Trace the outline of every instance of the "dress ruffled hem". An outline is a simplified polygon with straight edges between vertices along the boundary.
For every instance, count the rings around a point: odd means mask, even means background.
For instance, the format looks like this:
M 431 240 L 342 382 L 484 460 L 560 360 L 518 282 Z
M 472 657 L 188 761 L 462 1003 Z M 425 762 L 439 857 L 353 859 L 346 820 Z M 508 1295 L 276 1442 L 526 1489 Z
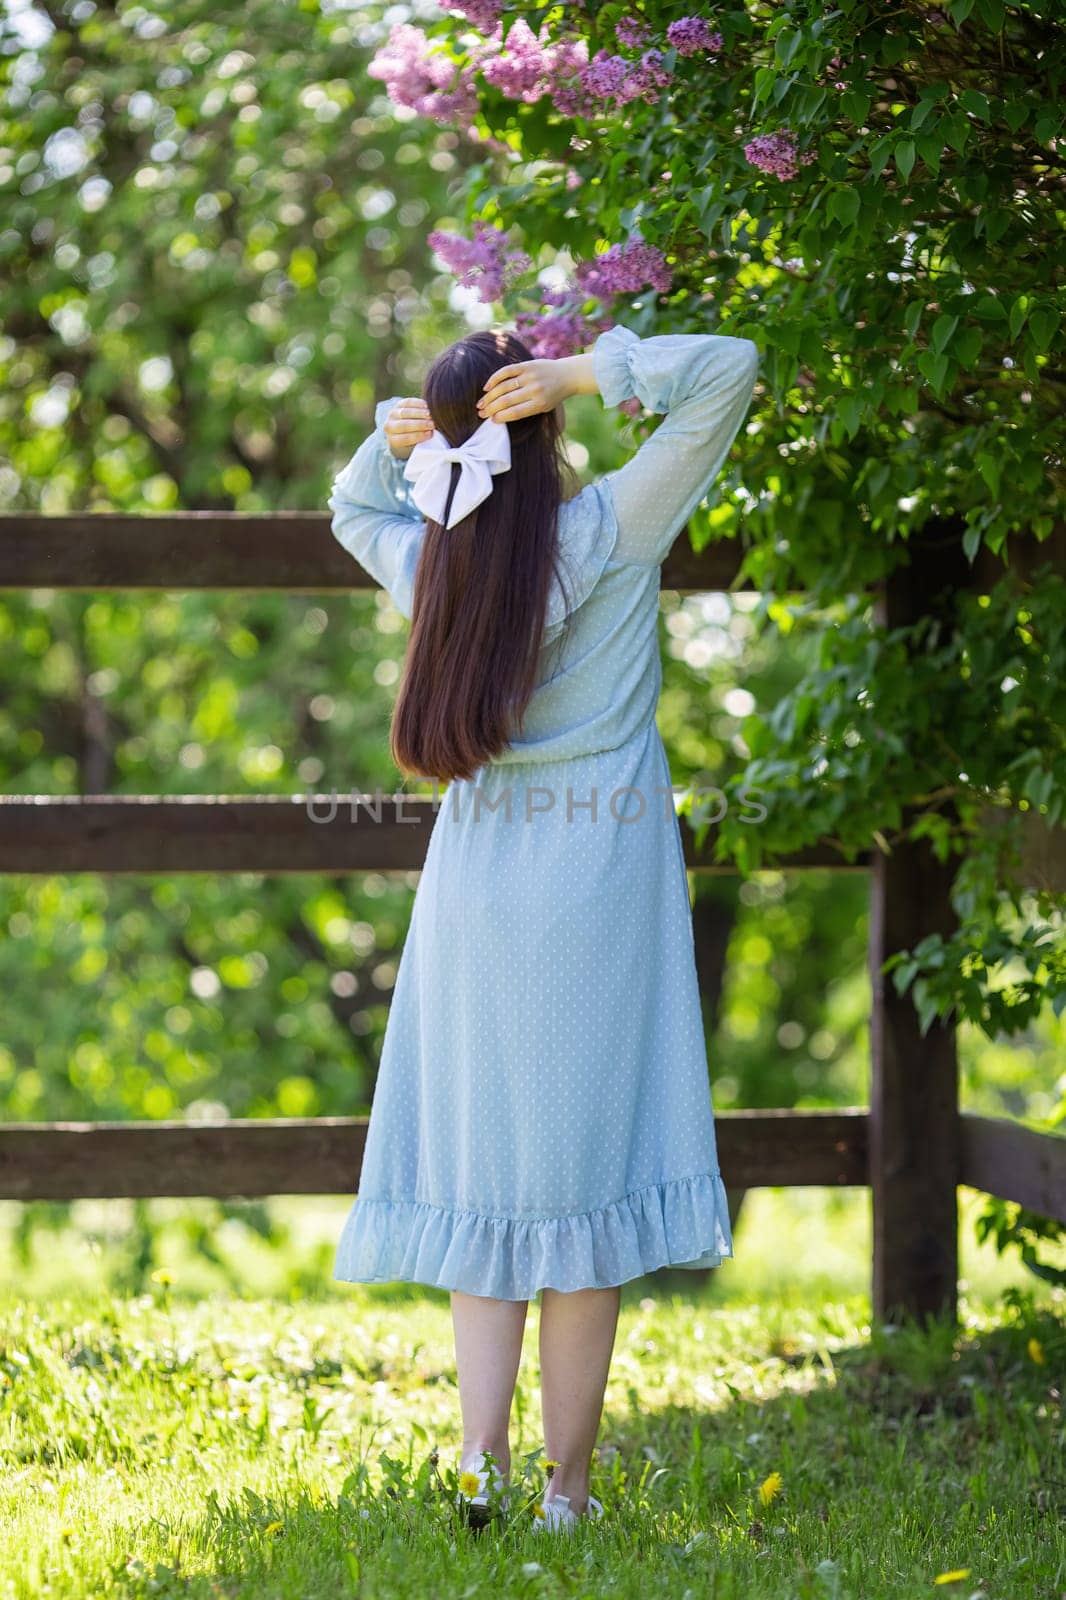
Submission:
M 570 1292 L 585 1287 L 612 1287 L 667 1265 L 693 1269 L 717 1266 L 733 1255 L 726 1191 L 720 1171 L 662 1182 L 632 1192 L 608 1206 L 583 1213 L 544 1218 L 498 1217 L 400 1199 L 358 1197 L 350 1210 L 337 1247 L 333 1277 L 350 1283 L 407 1281 L 505 1300 L 528 1300 L 543 1286 Z

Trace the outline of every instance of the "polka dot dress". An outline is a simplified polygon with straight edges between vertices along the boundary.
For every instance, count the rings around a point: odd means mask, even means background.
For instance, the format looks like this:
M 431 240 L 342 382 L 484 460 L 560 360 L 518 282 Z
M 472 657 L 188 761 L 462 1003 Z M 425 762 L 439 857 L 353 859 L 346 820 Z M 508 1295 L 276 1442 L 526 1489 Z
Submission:
M 631 460 L 561 507 L 559 538 L 567 583 L 553 585 L 542 654 L 544 668 L 520 737 L 497 759 L 442 790 L 398 971 L 368 1129 L 359 1189 L 336 1249 L 335 1278 L 348 1281 L 411 1281 L 508 1300 L 527 1300 L 544 1286 L 567 1291 L 616 1285 L 664 1265 L 714 1267 L 733 1254 L 725 1190 L 719 1168 L 687 882 L 667 759 L 655 718 L 661 680 L 658 629 L 659 567 L 683 524 L 711 489 L 749 405 L 758 365 L 752 342 L 723 336 L 666 335 L 645 339 L 618 325 L 595 340 L 592 361 L 605 406 L 636 396 L 665 419 Z M 408 618 L 423 524 L 381 430 L 393 399 L 378 406 L 375 430 L 338 476 L 330 499 L 334 533 Z

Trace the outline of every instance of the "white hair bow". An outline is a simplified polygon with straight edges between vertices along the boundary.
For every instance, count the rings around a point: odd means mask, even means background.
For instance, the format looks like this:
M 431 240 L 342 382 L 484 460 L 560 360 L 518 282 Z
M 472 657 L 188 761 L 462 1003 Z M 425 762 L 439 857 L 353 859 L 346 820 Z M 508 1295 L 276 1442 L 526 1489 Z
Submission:
M 442 524 L 451 480 L 451 464 L 459 463 L 460 472 L 446 526 L 450 528 L 472 512 L 491 493 L 493 476 L 508 470 L 511 465 L 510 437 L 507 425 L 487 417 L 466 441 L 455 447 L 450 446 L 442 433 L 435 429 L 431 438 L 416 445 L 407 460 L 403 475 L 413 484 L 412 499 L 423 515 Z

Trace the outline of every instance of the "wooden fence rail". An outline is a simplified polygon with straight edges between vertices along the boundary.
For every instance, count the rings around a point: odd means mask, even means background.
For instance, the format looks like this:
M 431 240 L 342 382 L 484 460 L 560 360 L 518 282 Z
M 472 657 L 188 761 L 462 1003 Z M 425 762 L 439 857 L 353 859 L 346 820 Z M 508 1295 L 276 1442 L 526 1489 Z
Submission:
M 219 1122 L 146 1121 L 0 1124 L 0 1200 L 175 1197 L 252 1198 L 280 1195 L 349 1195 L 358 1187 L 368 1118 L 321 1117 L 300 1119 L 236 1119 Z M 804 1110 L 779 1109 L 723 1111 L 716 1113 L 716 1138 L 723 1169 L 734 1187 L 870 1186 L 869 1111 L 860 1107 Z M 1051 1135 L 1004 1120 L 961 1111 L 958 1118 L 956 1182 L 992 1192 L 1043 1215 L 1066 1217 L 1066 1136 Z
M 937 1023 L 923 1037 L 912 1005 L 880 972 L 886 957 L 952 922 L 947 875 L 924 845 L 866 852 L 849 862 L 828 842 L 773 860 L 774 868 L 870 871 L 871 1106 L 866 1108 L 717 1112 L 718 1149 L 726 1186 L 868 1185 L 873 1203 L 872 1301 L 876 1316 L 892 1319 L 957 1312 L 957 1184 L 968 1184 L 1066 1222 L 1066 1138 L 959 1111 L 954 1029 Z M 100 872 L 417 872 L 439 807 L 433 796 L 316 796 L 12 796 L 0 798 L 0 871 L 11 873 Z M 0 1127 L 0 1199 L 350 1193 L 357 1188 L 367 1119 L 323 1118 L 196 1122 L 15 1124 Z M 318 593 L 373 589 L 374 583 L 330 537 L 327 515 L 294 512 L 252 516 L 213 512 L 144 517 L 101 515 L 0 517 L 0 589 L 205 589 Z M 941 522 L 911 541 L 911 558 L 875 597 L 878 615 L 892 626 L 926 614 L 963 586 L 994 581 L 1002 569 L 984 552 L 973 568 L 961 556 L 961 528 Z M 740 554 L 735 545 L 715 545 L 697 554 L 681 536 L 663 566 L 661 587 L 690 593 L 737 589 Z M 1049 559 L 1064 566 L 1066 530 L 1058 527 L 1052 542 L 1016 541 L 1012 563 L 1023 573 Z M 681 829 L 686 865 L 695 872 L 732 872 L 731 865 L 713 862 L 714 829 L 698 849 L 688 827 Z
M 237 797 L 216 795 L 175 797 L 65 796 L 0 796 L 0 872 L 37 874 L 84 871 L 149 873 L 210 872 L 260 872 L 268 874 L 367 871 L 417 871 L 422 866 L 439 803 L 427 796 L 349 795 L 342 791 L 338 795 Z M 863 871 L 870 865 L 872 849 L 849 863 L 832 846 L 823 844 L 774 859 L 774 868 Z M 713 824 L 699 849 L 690 828 L 681 829 L 686 863 L 693 871 L 729 875 L 736 868 L 711 859 L 716 831 Z

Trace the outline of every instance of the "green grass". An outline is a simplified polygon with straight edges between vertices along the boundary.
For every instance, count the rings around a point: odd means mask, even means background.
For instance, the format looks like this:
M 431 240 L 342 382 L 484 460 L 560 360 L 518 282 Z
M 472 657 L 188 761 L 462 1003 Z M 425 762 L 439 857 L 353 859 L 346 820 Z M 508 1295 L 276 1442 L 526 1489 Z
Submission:
M 700 1288 L 678 1274 L 627 1285 L 592 1483 L 609 1516 L 565 1544 L 532 1530 L 528 1513 L 477 1537 L 456 1523 L 441 1485 L 453 1483 L 460 1429 L 447 1295 L 411 1288 L 307 1286 L 296 1279 L 269 1296 L 200 1284 L 188 1262 L 137 1294 L 110 1295 L 81 1281 L 76 1230 L 57 1235 L 22 1274 L 33 1298 L 15 1298 L 9 1273 L 0 1309 L 0 1597 L 213 1596 L 324 1600 L 328 1597 L 670 1596 L 672 1600 L 848 1600 L 932 1595 L 1047 1600 L 1066 1591 L 1063 1382 L 1066 1371 L 1066 1294 L 1018 1292 L 995 1276 L 1017 1271 L 962 1242 L 967 1281 L 959 1330 L 870 1327 L 861 1215 L 805 1191 L 759 1192 L 737 1231 L 738 1259 Z M 536 1351 L 537 1303 L 531 1304 L 511 1438 L 520 1503 L 542 1490 Z M 834 1295 L 821 1279 L 828 1261 L 845 1287 Z M 780 1489 L 765 1504 L 759 1491 L 777 1473 Z M 268 1273 L 266 1260 L 249 1259 L 249 1280 Z

